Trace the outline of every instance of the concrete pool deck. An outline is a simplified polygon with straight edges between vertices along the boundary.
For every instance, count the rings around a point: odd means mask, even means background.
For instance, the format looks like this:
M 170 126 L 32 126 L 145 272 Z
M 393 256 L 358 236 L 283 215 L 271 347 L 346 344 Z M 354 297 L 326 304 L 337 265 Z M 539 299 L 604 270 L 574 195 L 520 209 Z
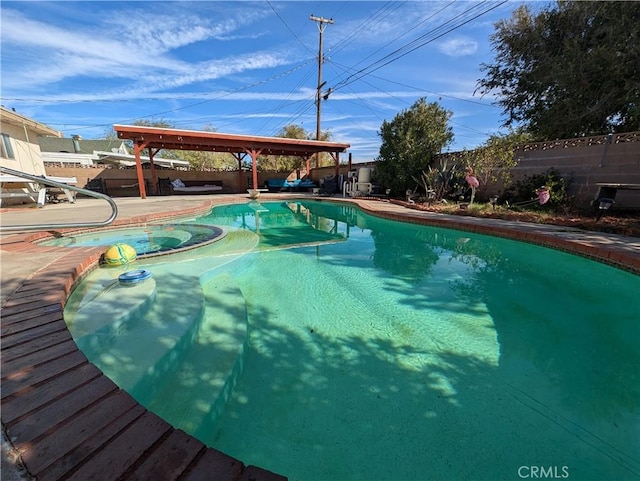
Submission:
M 254 466 L 248 466 L 204 445 L 141 407 L 90 363 L 78 349 L 65 325 L 62 314 L 66 298 L 83 275 L 97 264 L 104 248 L 73 248 L 37 246 L 31 242 L 44 234 L 37 232 L 0 235 L 0 270 L 2 314 L 1 332 L 2 426 L 27 472 L 39 479 L 235 479 L 274 480 L 282 477 Z M 511 238 L 572 252 L 640 274 L 640 239 L 545 225 L 437 214 L 410 209 L 395 203 L 361 199 L 335 198 L 321 200 L 358 203 L 365 211 L 384 217 Z M 206 195 L 115 199 L 120 212 L 113 226 L 137 224 L 180 216 L 193 216 L 207 211 L 214 204 L 248 201 L 247 195 Z M 107 219 L 111 208 L 102 200 L 81 198 L 76 204 L 50 204 L 43 208 L 2 208 L 2 226 L 21 224 L 84 222 Z M 263 200 L 309 197 L 302 194 L 264 194 Z M 10 480 L 9 468 L 3 464 L 2 477 Z

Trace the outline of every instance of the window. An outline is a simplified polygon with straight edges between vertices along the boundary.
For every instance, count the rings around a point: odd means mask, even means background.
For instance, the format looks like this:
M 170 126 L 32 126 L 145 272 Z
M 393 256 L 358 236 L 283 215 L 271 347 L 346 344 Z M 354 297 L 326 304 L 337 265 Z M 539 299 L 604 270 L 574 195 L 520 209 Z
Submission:
M 2 142 L 0 144 L 0 156 L 4 158 L 11 159 L 15 158 L 13 150 L 11 143 L 11 137 L 7 134 L 1 134 L 2 138 Z

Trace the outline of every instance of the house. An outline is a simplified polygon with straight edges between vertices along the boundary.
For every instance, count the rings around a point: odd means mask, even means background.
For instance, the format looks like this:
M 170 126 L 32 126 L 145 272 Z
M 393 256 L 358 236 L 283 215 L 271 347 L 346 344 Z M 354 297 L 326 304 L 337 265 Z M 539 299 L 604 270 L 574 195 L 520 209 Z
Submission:
M 126 143 L 118 139 L 101 139 L 97 140 L 85 139 L 78 135 L 74 135 L 70 138 L 46 137 L 39 137 L 39 143 L 45 165 L 54 167 L 90 167 L 98 165 L 111 165 L 117 168 L 135 167 L 135 157 Z M 190 164 L 183 160 L 154 157 L 154 164 L 157 166 L 181 170 L 188 170 Z M 149 163 L 149 156 L 141 156 L 142 164 Z
M 41 135 L 61 137 L 61 133 L 47 126 L 0 105 L 0 131 L 1 135 L 0 150 L 0 166 L 16 171 L 39 176 L 46 176 L 45 168 L 38 140 Z M 5 173 L 0 174 L 0 184 L 2 205 L 39 202 L 43 204 L 46 191 L 42 186 Z
M 36 175 L 45 175 L 45 169 L 39 142 L 39 136 L 63 137 L 61 133 L 47 126 L 1 106 L 0 111 L 0 128 L 2 140 L 0 147 L 0 165 L 14 170 Z

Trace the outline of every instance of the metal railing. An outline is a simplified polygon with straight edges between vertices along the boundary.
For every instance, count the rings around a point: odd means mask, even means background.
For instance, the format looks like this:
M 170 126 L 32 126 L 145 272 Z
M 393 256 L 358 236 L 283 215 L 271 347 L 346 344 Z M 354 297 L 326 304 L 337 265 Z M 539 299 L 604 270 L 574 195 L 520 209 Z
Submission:
M 15 232 L 72 228 L 99 227 L 103 227 L 112 223 L 117 218 L 118 208 L 114 200 L 110 197 L 104 194 L 73 186 L 46 178 L 46 177 L 30 174 L 0 166 L 0 172 L 29 180 L 36 183 L 76 192 L 88 196 L 105 200 L 110 204 L 112 210 L 111 214 L 105 221 L 78 223 L 43 224 L 0 226 L 0 232 Z

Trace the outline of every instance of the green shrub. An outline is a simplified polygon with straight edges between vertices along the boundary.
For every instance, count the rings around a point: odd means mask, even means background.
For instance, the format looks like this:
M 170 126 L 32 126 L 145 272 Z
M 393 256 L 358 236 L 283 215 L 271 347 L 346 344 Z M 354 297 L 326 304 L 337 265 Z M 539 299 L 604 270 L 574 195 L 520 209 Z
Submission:
M 567 193 L 567 189 L 571 181 L 564 177 L 555 168 L 551 168 L 540 174 L 528 175 L 523 179 L 512 183 L 505 191 L 499 200 L 500 203 L 507 203 L 512 206 L 516 207 L 521 203 L 532 200 L 537 198 L 536 190 L 543 186 L 548 187 L 550 194 L 550 199 L 546 204 L 540 205 L 536 202 L 531 204 L 527 204 L 525 208 L 532 208 L 567 212 L 571 208 L 572 202 L 571 198 Z

